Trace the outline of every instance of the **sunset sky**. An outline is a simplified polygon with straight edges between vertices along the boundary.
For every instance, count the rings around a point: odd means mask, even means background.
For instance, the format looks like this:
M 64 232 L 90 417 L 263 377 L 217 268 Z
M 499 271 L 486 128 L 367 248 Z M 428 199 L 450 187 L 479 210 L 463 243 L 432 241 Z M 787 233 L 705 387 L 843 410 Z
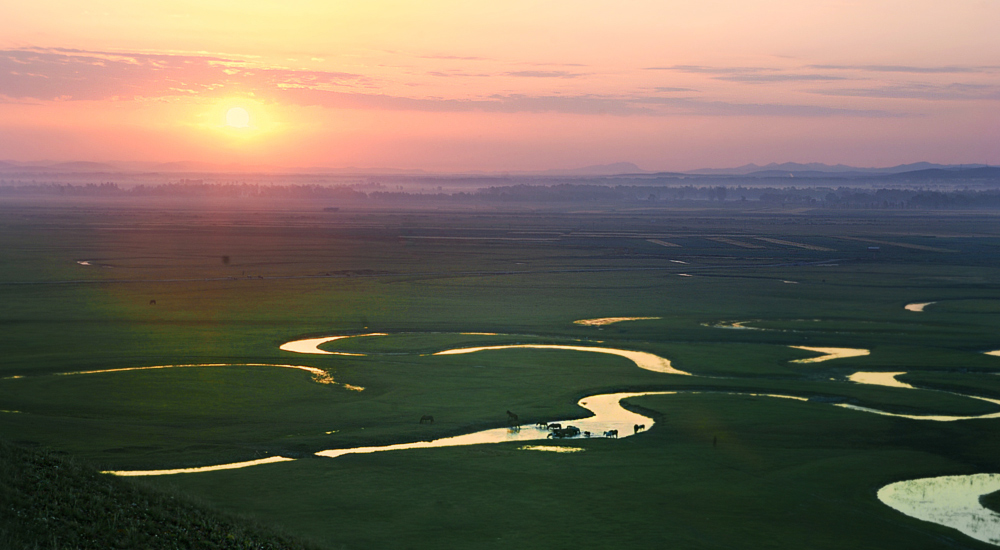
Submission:
M 251 167 L 360 167 L 463 171 L 539 170 L 628 161 L 648 170 L 676 170 L 793 161 L 885 166 L 918 161 L 1000 164 L 1000 2 L 992 0 L 746 1 L 521 1 L 261 1 L 247 0 L 93 1 L 37 0 L 6 3 L 0 10 L 0 160 L 199 161 Z M 237 106 L 251 115 L 247 128 L 227 126 L 226 113 Z

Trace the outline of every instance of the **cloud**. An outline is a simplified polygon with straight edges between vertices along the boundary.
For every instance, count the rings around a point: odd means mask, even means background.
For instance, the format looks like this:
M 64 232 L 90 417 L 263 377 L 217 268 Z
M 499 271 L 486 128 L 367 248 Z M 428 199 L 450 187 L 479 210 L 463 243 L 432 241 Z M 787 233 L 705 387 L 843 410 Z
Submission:
M 541 62 L 519 62 L 515 65 L 523 65 L 541 67 L 588 67 L 591 66 L 586 64 L 580 63 L 563 63 Z
M 672 71 L 703 74 L 740 74 L 770 71 L 777 71 L 778 69 L 758 67 L 716 67 L 697 65 L 675 65 L 671 66 L 663 66 L 645 67 L 644 70 L 655 71 Z
M 757 82 L 761 83 L 782 82 L 811 81 L 821 81 L 844 80 L 844 77 L 818 74 L 740 74 L 736 75 L 717 76 L 713 79 L 725 81 L 750 83 Z
M 878 98 L 883 99 L 914 99 L 938 101 L 995 100 L 1000 100 L 1000 87 L 993 85 L 970 84 L 956 83 L 944 85 L 918 84 L 913 84 L 879 86 L 859 88 L 835 89 L 837 88 L 811 90 L 811 93 L 830 96 Z
M 489 58 L 473 56 L 440 55 L 421 55 L 415 57 L 423 59 L 450 60 L 475 61 L 485 61 L 490 60 Z
M 712 116 L 755 116 L 778 117 L 845 117 L 890 118 L 906 116 L 905 114 L 882 110 L 852 109 L 813 105 L 766 103 L 737 103 L 721 101 L 709 101 L 687 98 L 674 98 L 652 97 L 650 98 L 636 98 L 632 101 L 644 104 L 653 104 L 671 108 L 674 112 L 668 114 L 682 114 Z
M 565 71 L 556 71 L 526 70 L 524 71 L 514 71 L 505 73 L 506 76 L 537 78 L 576 78 L 584 75 L 581 73 L 572 73 Z
M 675 65 L 667 67 L 647 67 L 643 70 L 671 71 L 687 73 L 709 75 L 716 80 L 746 83 L 766 83 L 835 80 L 842 80 L 846 77 L 813 73 L 803 74 L 786 71 L 782 69 L 761 67 L 717 67 L 697 65 Z
M 490 77 L 495 76 L 487 73 L 470 73 L 459 71 L 450 71 L 446 72 L 438 71 L 431 71 L 426 74 L 431 76 L 440 77 Z
M 0 50 L 0 95 L 18 99 L 52 100 L 57 99 L 80 100 L 125 99 L 137 96 L 150 97 L 216 93 L 221 89 L 250 91 L 287 87 L 312 87 L 356 85 L 366 82 L 367 78 L 356 74 L 256 66 L 247 60 L 206 55 L 130 53 L 120 53 L 58 49 Z
M 848 70 L 870 72 L 895 73 L 936 74 L 977 73 L 994 72 L 1000 67 L 996 66 L 927 66 L 923 67 L 913 66 L 891 65 L 809 65 L 807 68 L 821 70 Z
M 282 99 L 293 103 L 339 108 L 424 111 L 439 112 L 558 113 L 594 115 L 635 116 L 757 116 L 780 117 L 894 117 L 905 115 L 881 110 L 860 110 L 808 105 L 761 104 L 706 101 L 689 98 L 668 98 L 662 97 L 582 95 L 568 96 L 507 94 L 474 99 L 411 98 L 397 96 L 300 89 L 282 91 Z
M 386 95 L 303 89 L 290 89 L 281 91 L 280 98 L 286 101 L 299 104 L 351 109 L 403 110 L 433 112 L 473 112 L 530 113 L 553 112 L 574 114 L 631 116 L 636 115 L 658 115 L 657 108 L 645 106 L 627 99 L 592 95 L 562 96 L 536 96 L 516 94 L 498 95 L 472 99 L 416 98 Z
M 184 53 L 127 53 L 29 48 L 0 51 L 0 96 L 13 101 L 94 100 L 204 96 L 215 97 L 239 92 L 294 104 L 343 108 L 445 112 L 558 113 L 624 116 L 685 116 L 874 117 L 897 116 L 887 111 L 849 109 L 810 105 L 744 103 L 702 100 L 688 97 L 665 97 L 657 94 L 691 89 L 663 87 L 647 93 L 553 95 L 501 94 L 469 98 L 411 97 L 372 93 L 378 83 L 363 75 L 341 72 L 306 70 L 261 65 L 256 59 Z M 524 78 L 575 78 L 584 75 L 560 70 L 528 70 L 504 73 L 499 75 Z M 470 76 L 489 76 L 451 71 L 430 73 L 439 77 Z

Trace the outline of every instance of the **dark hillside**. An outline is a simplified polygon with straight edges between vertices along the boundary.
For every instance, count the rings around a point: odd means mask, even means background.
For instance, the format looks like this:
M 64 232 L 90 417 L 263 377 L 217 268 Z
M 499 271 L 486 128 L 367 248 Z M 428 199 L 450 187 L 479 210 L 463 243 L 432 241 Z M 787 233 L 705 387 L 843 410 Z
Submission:
M 296 550 L 315 547 L 273 533 L 249 520 L 234 518 L 202 507 L 182 497 L 166 494 L 114 476 L 101 474 L 88 466 L 50 454 L 34 451 L 0 441 L 0 548 L 9 549 L 215 549 Z

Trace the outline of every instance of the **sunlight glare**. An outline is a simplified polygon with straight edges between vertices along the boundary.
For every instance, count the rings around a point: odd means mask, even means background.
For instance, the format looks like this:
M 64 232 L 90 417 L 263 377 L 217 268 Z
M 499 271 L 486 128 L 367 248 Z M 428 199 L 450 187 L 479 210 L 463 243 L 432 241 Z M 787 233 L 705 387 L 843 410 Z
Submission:
M 233 107 L 228 110 L 226 114 L 226 125 L 235 128 L 245 128 L 249 127 L 250 117 L 249 113 L 243 107 Z

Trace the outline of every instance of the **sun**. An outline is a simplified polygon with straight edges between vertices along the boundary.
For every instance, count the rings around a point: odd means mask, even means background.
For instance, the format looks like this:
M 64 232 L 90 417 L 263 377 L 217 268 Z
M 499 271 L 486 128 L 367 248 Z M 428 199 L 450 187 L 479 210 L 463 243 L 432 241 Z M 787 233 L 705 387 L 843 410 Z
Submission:
M 226 114 L 226 125 L 233 128 L 248 128 L 250 123 L 250 116 L 247 110 L 241 107 L 231 107 Z

